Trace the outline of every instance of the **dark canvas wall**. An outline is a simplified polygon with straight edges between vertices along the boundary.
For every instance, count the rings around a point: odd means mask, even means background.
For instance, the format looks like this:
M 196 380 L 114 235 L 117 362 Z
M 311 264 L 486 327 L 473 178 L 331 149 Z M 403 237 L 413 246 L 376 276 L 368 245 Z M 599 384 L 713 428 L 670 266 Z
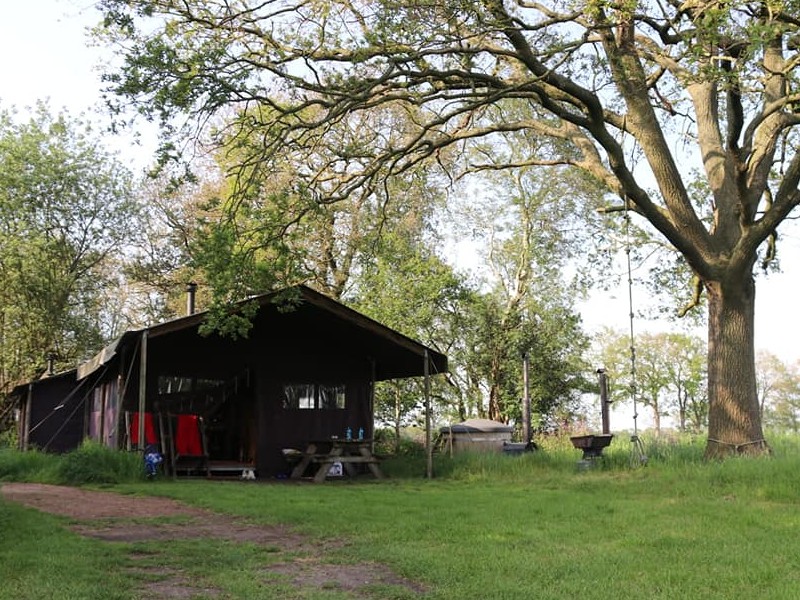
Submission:
M 85 434 L 86 394 L 86 387 L 76 388 L 75 374 L 71 374 L 38 381 L 33 384 L 33 392 L 30 405 L 28 447 L 57 452 L 71 451 L 79 446 Z M 53 410 L 62 403 L 64 408 Z M 23 398 L 23 402 L 27 403 L 27 393 Z
M 303 450 L 310 441 L 329 439 L 332 435 L 344 437 L 349 426 L 353 435 L 357 435 L 359 428 L 363 428 L 365 437 L 372 438 L 372 414 L 370 409 L 372 364 L 364 358 L 355 361 L 348 355 L 306 352 L 299 361 L 292 358 L 298 355 L 288 354 L 281 357 L 275 354 L 263 355 L 263 368 L 259 370 L 255 393 L 259 431 L 257 465 L 260 474 L 274 474 L 285 473 L 291 470 L 285 460 L 283 449 Z M 285 406 L 285 384 L 304 384 L 330 386 L 343 385 L 346 391 L 346 400 L 344 408 L 295 408 Z

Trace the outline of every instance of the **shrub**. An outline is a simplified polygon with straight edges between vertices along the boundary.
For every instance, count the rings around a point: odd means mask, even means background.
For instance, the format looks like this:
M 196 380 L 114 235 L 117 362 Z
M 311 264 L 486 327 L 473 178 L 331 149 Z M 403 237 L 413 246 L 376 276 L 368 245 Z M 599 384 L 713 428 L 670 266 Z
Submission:
M 130 482 L 143 478 L 144 474 L 143 462 L 140 454 L 133 452 L 128 452 L 111 449 L 94 441 L 85 440 L 79 448 L 62 456 L 59 466 L 58 473 L 61 484 L 77 485 L 89 483 L 117 483 Z
M 401 435 L 399 445 L 397 444 L 395 431 L 393 429 L 386 428 L 376 430 L 374 435 L 375 449 L 375 453 L 382 456 L 403 456 L 411 458 L 425 457 L 425 452 L 424 437 L 420 440 L 416 439 L 411 435 Z
M 17 429 L 13 427 L 9 428 L 4 431 L 0 432 L 0 449 L 12 449 L 17 447 L 18 441 Z

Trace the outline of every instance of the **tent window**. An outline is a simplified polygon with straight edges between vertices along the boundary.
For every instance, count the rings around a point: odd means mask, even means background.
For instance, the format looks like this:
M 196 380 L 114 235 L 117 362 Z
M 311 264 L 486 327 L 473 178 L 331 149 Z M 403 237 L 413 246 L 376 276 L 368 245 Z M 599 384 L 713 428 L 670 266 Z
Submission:
M 341 384 L 290 384 L 284 385 L 283 408 L 288 409 L 344 409 L 346 405 L 345 385 Z
M 225 381 L 201 378 L 177 376 L 167 376 L 161 375 L 158 381 L 158 394 L 172 394 L 210 390 L 223 385 Z

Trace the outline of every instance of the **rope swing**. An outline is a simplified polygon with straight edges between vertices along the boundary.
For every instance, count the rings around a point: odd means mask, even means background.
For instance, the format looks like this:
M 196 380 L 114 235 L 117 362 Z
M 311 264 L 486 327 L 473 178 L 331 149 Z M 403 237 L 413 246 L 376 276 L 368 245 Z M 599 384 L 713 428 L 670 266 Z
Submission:
M 625 250 L 627 266 L 629 311 L 630 371 L 630 393 L 633 404 L 633 414 L 634 432 L 630 439 L 632 445 L 630 463 L 633 468 L 647 464 L 647 460 L 642 442 L 638 435 L 637 377 L 634 325 L 633 287 L 631 256 L 630 215 L 630 201 L 626 197 L 624 214 L 625 228 Z

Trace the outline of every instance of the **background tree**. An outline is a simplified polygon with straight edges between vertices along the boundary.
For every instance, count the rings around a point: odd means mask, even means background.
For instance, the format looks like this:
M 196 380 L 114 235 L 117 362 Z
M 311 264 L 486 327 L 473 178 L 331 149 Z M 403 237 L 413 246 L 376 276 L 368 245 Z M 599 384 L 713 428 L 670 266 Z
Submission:
M 623 202 L 677 249 L 696 276 L 697 290 L 707 295 L 709 311 L 709 428 L 708 457 L 766 449 L 756 397 L 753 334 L 755 286 L 752 275 L 761 248 L 800 201 L 800 153 L 796 152 L 797 50 L 793 40 L 799 28 L 793 3 L 668 3 L 652 0 L 613 5 L 594 2 L 527 4 L 490 0 L 462 4 L 372 0 L 359 4 L 326 0 L 280 3 L 149 0 L 103 0 L 103 36 L 118 48 L 122 62 L 106 76 L 111 91 L 174 130 L 176 114 L 188 114 L 192 132 L 230 107 L 268 106 L 271 110 L 254 115 L 242 109 L 236 126 L 246 136 L 265 131 L 265 143 L 248 157 L 255 162 L 287 147 L 303 152 L 316 147 L 330 128 L 373 110 L 413 111 L 412 129 L 381 128 L 370 140 L 370 154 L 356 164 L 350 161 L 351 147 L 341 148 L 337 160 L 311 164 L 302 178 L 311 185 L 324 181 L 323 195 L 334 200 L 475 140 L 489 140 L 496 132 L 532 130 L 559 140 L 566 150 L 557 158 L 529 156 L 525 163 L 568 164 L 587 171 Z M 713 201 L 707 214 L 688 191 L 694 176 L 682 165 L 699 163 Z M 670 132 L 683 134 L 684 144 L 671 144 Z
M 136 328 L 184 315 L 186 308 L 186 285 L 204 279 L 192 261 L 192 247 L 196 242 L 200 221 L 205 215 L 204 208 L 209 199 L 219 193 L 219 182 L 209 169 L 195 181 L 178 186 L 171 184 L 169 174 L 146 178 L 139 190 L 141 210 L 137 234 L 130 240 L 126 262 L 116 289 L 126 292 L 127 308 L 124 318 L 126 327 Z M 206 285 L 196 289 L 198 307 L 208 305 L 211 298 Z
M 465 413 L 454 375 L 463 365 L 456 364 L 458 353 L 453 352 L 464 332 L 462 310 L 473 294 L 462 278 L 430 249 L 430 244 L 425 242 L 423 233 L 427 228 L 421 227 L 415 218 L 407 213 L 405 222 L 383 234 L 373 247 L 374 254 L 364 257 L 348 301 L 354 308 L 399 331 L 449 355 L 451 373 L 445 378 L 432 378 L 430 391 L 432 402 L 440 414 Z M 395 441 L 399 448 L 401 427 L 416 424 L 422 412 L 425 397 L 422 380 L 412 379 L 379 384 L 376 389 L 375 418 L 380 422 L 393 427 L 395 431 Z
M 479 282 L 481 291 L 475 301 L 465 308 L 472 325 L 465 331 L 467 352 L 465 358 L 474 392 L 486 391 L 486 417 L 496 420 L 519 422 L 522 394 L 522 356 L 527 352 L 531 361 L 530 380 L 532 409 L 543 422 L 549 421 L 560 408 L 569 413 L 578 395 L 588 387 L 584 377 L 587 367 L 581 358 L 588 342 L 580 328 L 580 318 L 573 312 L 574 301 L 584 293 L 582 271 L 570 271 L 567 267 L 585 237 L 575 233 L 586 219 L 580 208 L 597 190 L 590 182 L 567 173 L 563 177 L 551 178 L 542 169 L 525 168 L 514 172 L 499 169 L 484 172 L 476 196 L 494 198 L 491 203 L 465 201 L 449 210 L 459 215 L 460 230 L 469 230 L 487 274 Z M 502 145 L 475 151 L 501 163 L 543 142 L 531 136 L 508 136 Z
M 651 334 L 638 335 L 634 341 L 636 377 L 634 386 L 631 361 L 631 341 L 629 335 L 606 328 L 598 338 L 600 344 L 599 355 L 599 363 L 608 373 L 610 398 L 613 402 L 623 404 L 632 404 L 633 400 L 632 391 L 635 391 L 637 408 L 648 407 L 652 413 L 654 427 L 656 434 L 660 434 L 660 420 L 664 410 L 662 397 L 668 386 L 667 376 L 663 369 L 664 365 L 664 358 L 660 351 L 660 342 Z M 639 418 L 636 413 L 633 418 Z
M 87 123 L 61 115 L 53 117 L 44 106 L 40 106 L 28 122 L 18 122 L 12 112 L 0 112 L 0 302 L 0 391 L 5 392 L 15 383 L 43 372 L 47 353 L 53 353 L 58 367 L 71 366 L 90 355 L 109 338 L 119 333 L 113 315 L 119 306 L 119 298 L 107 298 L 106 291 L 120 265 L 118 252 L 135 227 L 136 205 L 133 199 L 131 175 L 115 157 L 101 147 L 99 135 L 95 134 Z
M 664 367 L 672 396 L 668 399 L 672 416 L 676 417 L 679 431 L 691 430 L 697 432 L 706 430 L 708 409 L 706 385 L 706 360 L 707 352 L 704 340 L 682 333 L 670 333 L 662 336 L 662 350 L 666 356 L 666 363 Z
M 691 427 L 695 431 L 704 429 L 706 424 L 707 405 L 704 382 L 705 368 L 705 349 L 703 341 L 682 333 L 662 333 L 641 333 L 633 339 L 636 361 L 636 399 L 640 406 L 648 407 L 652 413 L 655 432 L 660 434 L 662 417 L 675 417 L 680 430 L 684 431 Z M 606 329 L 600 335 L 599 360 L 609 374 L 611 399 L 615 402 L 631 403 L 631 344 L 629 335 Z
M 796 363 L 788 365 L 772 354 L 767 351 L 762 351 L 757 354 L 757 367 L 759 399 L 765 422 L 768 426 L 777 430 L 786 431 L 797 433 L 800 428 L 800 366 Z

